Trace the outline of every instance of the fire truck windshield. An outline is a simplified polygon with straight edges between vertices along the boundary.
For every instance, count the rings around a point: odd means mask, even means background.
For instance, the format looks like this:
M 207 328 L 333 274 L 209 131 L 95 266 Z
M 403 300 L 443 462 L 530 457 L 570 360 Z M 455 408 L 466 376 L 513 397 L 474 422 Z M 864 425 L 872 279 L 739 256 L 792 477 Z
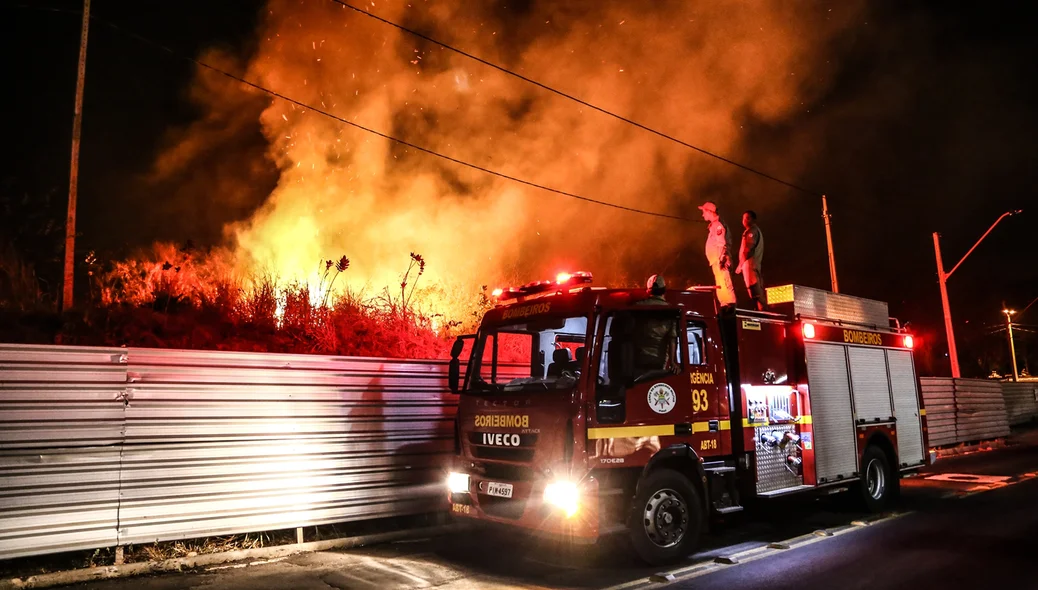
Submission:
M 483 326 L 470 361 L 467 393 L 477 394 L 560 390 L 573 388 L 584 368 L 587 354 L 585 345 L 588 335 L 588 318 L 584 316 L 570 317 L 539 317 L 525 322 L 494 326 Z

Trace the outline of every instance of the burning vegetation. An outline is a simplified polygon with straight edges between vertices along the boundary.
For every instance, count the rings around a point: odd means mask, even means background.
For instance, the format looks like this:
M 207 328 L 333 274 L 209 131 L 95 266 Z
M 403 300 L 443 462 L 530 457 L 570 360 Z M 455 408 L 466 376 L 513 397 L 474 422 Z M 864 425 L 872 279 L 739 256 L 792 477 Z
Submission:
M 283 280 L 273 275 L 242 276 L 233 272 L 228 251 L 202 251 L 189 244 L 179 247 L 164 242 L 136 256 L 102 265 L 91 252 L 86 259 L 90 303 L 84 310 L 59 319 L 49 313 L 53 307 L 5 289 L 0 306 L 0 335 L 2 341 L 69 344 L 282 352 L 412 358 L 445 358 L 453 335 L 475 326 L 490 302 L 484 289 L 464 303 L 468 312 L 454 319 L 436 311 L 428 302 L 451 300 L 438 287 L 421 285 L 427 262 L 420 254 L 411 253 L 395 290 L 387 288 L 374 292 L 351 288 L 335 288 L 350 271 L 351 261 L 347 256 L 321 262 L 319 280 L 313 284 Z M 17 268 L 29 268 L 23 262 Z
M 592 270 L 600 282 L 618 286 L 641 282 L 650 269 L 689 283 L 710 282 L 700 256 L 700 225 L 593 206 L 449 162 L 342 123 L 337 117 L 502 174 L 620 205 L 696 218 L 695 205 L 704 199 L 753 191 L 757 210 L 781 201 L 732 168 L 327 0 L 269 0 L 263 10 L 253 43 L 244 48 L 212 48 L 198 57 L 294 100 L 296 105 L 202 68 L 186 93 L 199 115 L 192 123 L 170 130 L 138 190 L 149 197 L 148 214 L 162 218 L 160 235 L 205 235 L 205 249 L 156 244 L 141 254 L 104 265 L 88 256 L 90 310 L 84 322 L 58 329 L 66 342 L 400 356 L 443 356 L 447 337 L 476 323 L 489 302 L 486 287 L 510 286 L 573 268 Z M 861 12 L 858 3 L 808 11 L 771 0 L 747 5 L 664 3 L 647 12 L 624 2 L 525 3 L 506 9 L 491 3 L 372 3 L 371 11 L 677 137 L 696 138 L 715 151 L 732 156 L 749 154 L 749 128 L 782 125 L 823 94 L 834 74 L 827 51 Z M 804 150 L 781 164 L 792 176 L 811 155 Z
M 336 289 L 381 289 L 399 283 L 398 256 L 418 251 L 434 262 L 422 274 L 423 285 L 441 287 L 442 294 L 426 293 L 423 301 L 447 317 L 466 314 L 446 293 L 476 293 L 482 284 L 509 285 L 573 268 L 592 270 L 601 282 L 613 284 L 652 271 L 708 283 L 708 270 L 701 260 L 699 224 L 633 214 L 572 200 L 453 163 L 343 123 L 343 119 L 465 162 L 544 185 L 622 205 L 699 219 L 695 205 L 706 199 L 752 191 L 758 211 L 780 201 L 781 194 L 729 167 L 327 0 L 269 0 L 250 50 L 212 49 L 200 58 L 298 102 L 282 100 L 205 69 L 198 71 L 189 96 L 202 114 L 194 123 L 171 131 L 146 181 L 152 194 L 168 194 L 196 219 L 220 216 L 233 271 L 274 276 L 316 290 L 323 271 L 313 264 L 334 252 L 351 252 L 352 268 L 337 280 Z M 827 50 L 861 13 L 857 2 L 830 9 L 800 10 L 778 0 L 744 5 L 661 4 L 646 12 L 623 2 L 526 3 L 506 9 L 494 4 L 378 2 L 370 12 L 442 40 L 678 137 L 696 138 L 715 151 L 733 156 L 747 153 L 748 128 L 783 124 L 824 92 L 834 71 Z M 265 160 L 240 144 L 253 131 L 263 141 Z M 793 175 L 811 155 L 804 150 L 782 166 Z

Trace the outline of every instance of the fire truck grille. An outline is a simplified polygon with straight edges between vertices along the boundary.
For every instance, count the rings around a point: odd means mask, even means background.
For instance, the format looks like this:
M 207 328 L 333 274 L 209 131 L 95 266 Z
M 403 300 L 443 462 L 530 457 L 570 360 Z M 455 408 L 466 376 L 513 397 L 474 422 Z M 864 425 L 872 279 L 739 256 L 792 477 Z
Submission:
M 534 473 L 533 469 L 529 467 L 509 464 L 493 463 L 481 463 L 482 474 L 486 479 L 497 480 L 508 482 L 527 481 L 533 479 Z
M 534 448 L 512 448 L 490 447 L 474 446 L 472 450 L 475 458 L 481 459 L 510 461 L 527 463 L 533 461 L 534 452 Z
M 521 518 L 526 506 L 526 500 L 520 499 L 510 499 L 484 495 L 479 495 L 479 501 L 480 507 L 484 513 L 494 517 L 515 520 Z

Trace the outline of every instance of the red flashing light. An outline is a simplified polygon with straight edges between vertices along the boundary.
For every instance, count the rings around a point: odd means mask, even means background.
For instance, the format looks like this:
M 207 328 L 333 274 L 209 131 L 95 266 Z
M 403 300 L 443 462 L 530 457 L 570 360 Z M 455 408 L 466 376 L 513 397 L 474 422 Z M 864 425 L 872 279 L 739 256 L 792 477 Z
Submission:
M 905 335 L 903 339 L 904 348 L 911 349 L 914 347 L 914 340 L 913 336 L 909 335 Z
M 811 323 L 803 323 L 803 336 L 807 339 L 811 339 L 815 338 L 816 333 L 815 332 L 815 326 Z
M 492 295 L 500 300 L 516 299 L 551 290 L 555 290 L 566 285 L 572 285 L 592 283 L 592 273 L 580 271 L 571 273 L 565 272 L 557 274 L 555 281 L 548 280 L 531 282 L 519 287 L 513 287 L 505 289 L 497 289 L 493 290 Z

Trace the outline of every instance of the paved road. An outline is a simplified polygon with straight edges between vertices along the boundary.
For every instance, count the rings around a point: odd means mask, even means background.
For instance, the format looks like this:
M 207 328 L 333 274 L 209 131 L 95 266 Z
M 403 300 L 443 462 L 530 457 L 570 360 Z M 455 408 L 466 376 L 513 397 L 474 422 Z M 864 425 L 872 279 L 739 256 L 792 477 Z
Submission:
M 1038 588 L 1038 576 L 1028 568 L 1038 560 L 1038 438 L 1033 432 L 1026 442 L 1008 448 L 941 461 L 920 476 L 903 482 L 903 499 L 895 512 L 879 520 L 846 508 L 841 495 L 820 499 L 771 502 L 727 525 L 721 533 L 707 537 L 704 549 L 684 564 L 664 570 L 648 569 L 614 550 L 568 548 L 522 537 L 474 533 L 397 543 L 361 550 L 324 552 L 294 556 L 272 563 L 237 567 L 221 566 L 198 572 L 84 584 L 78 587 L 92 590 L 277 589 L 294 588 L 299 590 L 425 588 L 465 589 L 530 588 L 724 588 L 766 588 L 770 590 L 820 588 L 989 588 L 1010 585 L 1015 588 Z M 649 579 L 654 574 L 670 574 L 669 583 Z M 833 536 L 812 534 L 822 528 Z M 718 557 L 737 564 L 716 563 Z

